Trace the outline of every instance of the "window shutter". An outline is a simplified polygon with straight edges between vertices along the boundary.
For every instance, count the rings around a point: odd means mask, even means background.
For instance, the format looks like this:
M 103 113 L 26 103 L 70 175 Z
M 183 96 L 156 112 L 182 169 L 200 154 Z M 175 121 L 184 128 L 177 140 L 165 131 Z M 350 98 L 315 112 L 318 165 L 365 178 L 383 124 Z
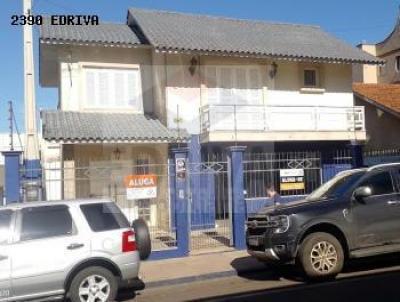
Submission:
M 89 71 L 89 69 L 86 73 L 86 105 L 92 107 L 92 106 L 96 106 L 96 90 L 97 90 L 95 86 L 95 75 L 94 71 Z
M 218 101 L 223 104 L 233 104 L 234 102 L 234 92 L 233 87 L 234 89 L 233 80 L 233 69 L 230 67 L 222 67 L 220 70 L 218 80 L 219 88 L 219 99 Z
M 138 90 L 138 75 L 136 71 L 132 72 L 126 72 L 127 83 L 126 92 L 127 93 L 126 98 L 126 105 L 136 107 L 134 108 L 139 109 L 138 98 L 138 94 L 137 96 Z
M 259 69 L 255 68 L 251 68 L 248 72 L 249 83 L 248 88 L 248 104 L 257 105 L 261 105 L 262 103 L 262 90 L 260 77 L 260 73 Z
M 126 106 L 125 101 L 125 76 L 123 72 L 122 71 L 118 71 L 114 73 L 114 100 L 116 107 L 121 107 Z
M 235 71 L 235 83 L 234 88 L 235 86 L 235 92 L 234 103 L 237 104 L 242 104 L 244 105 L 248 103 L 248 83 L 247 79 L 246 70 L 245 68 L 236 68 Z
M 98 91 L 99 95 L 98 100 L 98 104 L 101 108 L 106 106 L 112 101 L 110 97 L 110 77 L 109 73 L 105 71 L 102 71 L 98 73 Z
M 208 104 L 214 104 L 218 103 L 217 82 L 217 69 L 215 66 L 211 66 L 206 68 L 206 75 L 205 82 L 207 89 L 207 96 Z

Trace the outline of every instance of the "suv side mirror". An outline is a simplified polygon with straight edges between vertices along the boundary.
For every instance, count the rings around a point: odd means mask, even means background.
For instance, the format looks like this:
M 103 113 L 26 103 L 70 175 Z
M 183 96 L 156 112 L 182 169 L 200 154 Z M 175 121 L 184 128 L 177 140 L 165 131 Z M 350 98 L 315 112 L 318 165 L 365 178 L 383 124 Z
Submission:
M 353 196 L 356 200 L 361 201 L 363 199 L 372 195 L 372 189 L 370 187 L 366 186 L 363 186 L 358 188 L 354 191 Z

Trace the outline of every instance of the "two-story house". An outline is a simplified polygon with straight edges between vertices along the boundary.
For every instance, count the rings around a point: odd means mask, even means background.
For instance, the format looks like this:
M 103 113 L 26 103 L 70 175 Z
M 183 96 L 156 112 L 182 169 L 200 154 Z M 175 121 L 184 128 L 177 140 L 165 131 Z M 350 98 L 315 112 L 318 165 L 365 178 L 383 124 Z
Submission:
M 377 66 L 371 65 L 358 65 L 354 67 L 354 92 L 356 105 L 364 106 L 366 114 L 366 127 L 367 133 L 366 148 L 371 150 L 388 149 L 400 149 L 400 138 L 396 129 L 400 129 L 400 14 L 399 14 L 392 32 L 381 42 L 374 44 L 362 43 L 357 47 L 385 61 L 384 65 Z
M 120 203 L 125 203 L 123 194 L 118 194 L 120 183 L 111 186 L 84 178 L 78 167 L 92 167 L 91 173 L 114 164 L 128 173 L 132 165 L 146 165 L 167 163 L 169 147 L 187 143 L 190 147 L 190 162 L 200 162 L 224 153 L 224 147 L 238 144 L 247 146 L 248 152 L 314 150 L 324 150 L 343 147 L 353 140 L 363 141 L 366 137 L 363 106 L 354 106 L 352 87 L 352 65 L 357 64 L 380 64 L 382 61 L 333 37 L 317 26 L 275 23 L 140 9 L 133 8 L 128 11 L 126 24 L 103 23 L 97 26 L 53 26 L 46 24 L 41 27 L 40 40 L 40 82 L 42 86 L 59 88 L 58 110 L 44 110 L 41 114 L 43 142 L 43 161 L 45 166 L 63 168 L 62 181 L 49 183 L 48 194 L 55 198 L 67 198 L 117 195 Z M 146 208 L 153 223 L 168 209 L 168 201 L 163 204 L 149 201 L 141 208 Z M 107 170 L 106 177 L 112 177 L 112 171 Z

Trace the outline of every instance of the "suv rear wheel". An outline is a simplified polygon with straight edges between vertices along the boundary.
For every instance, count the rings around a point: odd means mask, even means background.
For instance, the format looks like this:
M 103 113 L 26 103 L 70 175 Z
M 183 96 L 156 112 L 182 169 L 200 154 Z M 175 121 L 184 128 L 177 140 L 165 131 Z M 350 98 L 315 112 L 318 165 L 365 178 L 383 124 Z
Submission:
M 313 233 L 307 236 L 302 243 L 299 250 L 298 259 L 306 276 L 312 279 L 322 279 L 333 278 L 342 270 L 344 262 L 344 256 L 343 249 L 339 241 L 333 236 L 327 233 L 317 232 L 319 233 Z
M 116 278 L 110 271 L 102 267 L 89 267 L 79 272 L 73 279 L 70 288 L 69 292 L 69 296 L 72 302 L 105 302 L 114 301 L 117 293 L 118 286 Z

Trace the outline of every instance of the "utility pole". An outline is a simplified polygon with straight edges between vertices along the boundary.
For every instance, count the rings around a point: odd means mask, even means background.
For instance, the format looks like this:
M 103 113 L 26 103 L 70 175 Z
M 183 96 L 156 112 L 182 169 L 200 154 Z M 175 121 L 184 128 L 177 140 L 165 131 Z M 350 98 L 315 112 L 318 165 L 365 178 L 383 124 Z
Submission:
M 24 158 L 26 163 L 37 163 L 39 159 L 39 147 L 36 120 L 36 111 L 35 88 L 34 70 L 33 49 L 33 26 L 25 24 L 23 27 L 24 61 L 24 89 L 25 111 L 25 130 L 26 136 Z M 23 12 L 25 16 L 32 15 L 32 0 L 23 0 Z
M 9 119 L 8 117 L 9 125 L 9 134 L 10 142 L 9 140 L 10 151 L 14 151 L 14 147 L 13 138 L 14 137 L 13 130 L 13 110 L 12 103 L 13 102 L 9 101 Z

